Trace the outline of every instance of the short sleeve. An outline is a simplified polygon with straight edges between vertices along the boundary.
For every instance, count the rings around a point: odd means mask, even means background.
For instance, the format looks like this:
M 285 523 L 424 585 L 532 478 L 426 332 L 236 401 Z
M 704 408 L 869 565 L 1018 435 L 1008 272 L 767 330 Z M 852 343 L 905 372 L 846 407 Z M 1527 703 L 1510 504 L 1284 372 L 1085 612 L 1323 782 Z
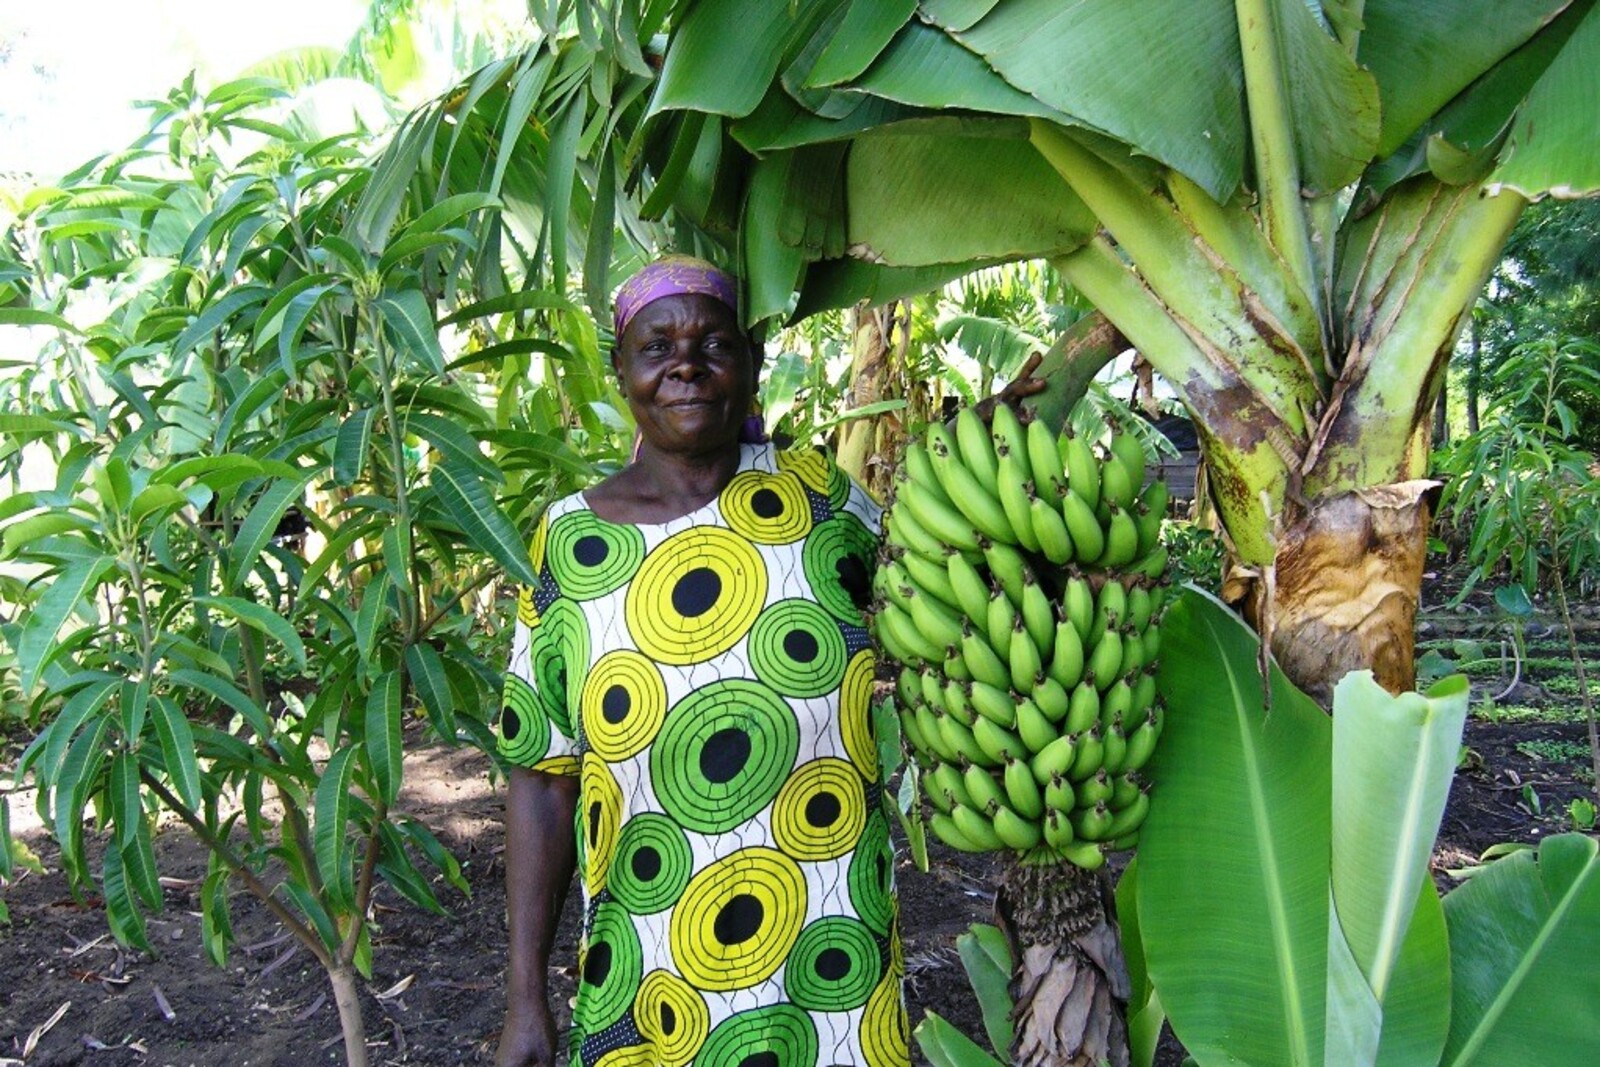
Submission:
M 562 597 L 543 557 L 548 517 L 541 519 L 529 553 L 540 583 L 519 589 L 516 623 L 498 727 L 498 751 L 511 764 L 550 773 L 577 776 L 579 764 L 569 697 L 569 667 L 574 651 L 562 623 L 576 606 Z

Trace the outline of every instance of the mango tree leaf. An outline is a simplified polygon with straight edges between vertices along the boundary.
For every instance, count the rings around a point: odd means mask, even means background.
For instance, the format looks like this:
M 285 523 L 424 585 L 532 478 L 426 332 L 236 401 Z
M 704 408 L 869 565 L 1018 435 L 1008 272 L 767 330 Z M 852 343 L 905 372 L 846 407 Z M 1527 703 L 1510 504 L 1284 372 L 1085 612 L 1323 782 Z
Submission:
M 387 294 L 375 302 L 400 349 L 434 374 L 442 374 L 444 365 L 435 322 L 426 298 L 420 290 L 409 289 Z
M 198 809 L 201 799 L 201 784 L 195 756 L 193 736 L 186 718 L 174 702 L 162 695 L 154 699 L 152 717 L 168 776 L 179 799 L 191 809 Z
M 414 644 L 405 649 L 405 662 L 408 678 L 419 697 L 434 729 L 442 738 L 454 742 L 457 736 L 457 728 L 454 713 L 454 698 L 440 657 L 432 647 L 424 644 Z
M 392 805 L 398 795 L 403 772 L 402 733 L 402 686 L 399 672 L 387 671 L 375 681 L 366 701 L 363 754 L 378 789 L 378 797 L 387 806 Z
M 287 510 L 302 499 L 307 484 L 316 471 L 308 469 L 289 479 L 280 479 L 266 489 L 252 506 L 249 513 L 240 525 L 229 549 L 226 576 L 227 587 L 231 590 L 239 590 L 252 573 L 263 549 L 275 533 L 280 521 Z
M 69 563 L 56 577 L 34 605 L 17 641 L 16 652 L 22 692 L 29 693 L 51 650 L 55 647 L 57 634 L 74 611 L 84 602 L 106 571 L 115 565 L 115 561 L 106 555 Z
M 1531 1055 L 1543 1067 L 1586 1067 L 1600 1061 L 1600 1029 L 1594 1025 L 1594 1006 L 1600 1002 L 1600 894 L 1600 844 L 1577 833 L 1548 837 L 1536 852 L 1521 851 L 1494 862 L 1444 899 L 1449 932 L 1453 996 L 1450 1033 L 1442 1063 L 1447 1067 L 1528 1061 Z
M 273 638 L 290 654 L 299 669 L 304 670 L 306 665 L 306 651 L 303 642 L 290 623 L 275 612 L 258 604 L 236 597 L 210 596 L 196 598 L 196 603 L 216 610 L 236 620 Z
M 0 325 L 31 326 L 47 326 L 75 334 L 83 333 L 61 316 L 41 309 L 8 307 L 0 309 Z
M 315 791 L 313 845 L 316 864 L 331 902 L 338 908 L 349 909 L 354 903 L 352 860 L 347 834 L 351 803 L 350 790 L 354 769 L 352 759 L 360 751 L 360 744 L 341 749 L 329 760 Z
M 539 578 L 533 571 L 524 547 L 510 521 L 497 506 L 478 475 L 448 461 L 431 471 L 430 481 L 443 506 L 460 526 L 472 544 L 492 557 L 512 577 L 530 586 L 538 584 Z
M 1170 712 L 1149 774 L 1154 784 L 1150 816 L 1141 832 L 1137 908 L 1149 974 L 1180 1041 L 1200 1060 L 1322 1067 L 1328 944 L 1330 768 L 1331 729 L 1327 716 L 1271 666 L 1271 711 L 1266 711 L 1256 661 L 1259 637 L 1213 597 L 1191 588 L 1178 599 L 1163 621 L 1161 689 Z
M 351 486 L 361 474 L 371 438 L 371 431 L 376 412 L 374 408 L 365 408 L 348 416 L 341 425 L 336 439 L 332 465 L 332 470 L 336 483 L 342 486 Z

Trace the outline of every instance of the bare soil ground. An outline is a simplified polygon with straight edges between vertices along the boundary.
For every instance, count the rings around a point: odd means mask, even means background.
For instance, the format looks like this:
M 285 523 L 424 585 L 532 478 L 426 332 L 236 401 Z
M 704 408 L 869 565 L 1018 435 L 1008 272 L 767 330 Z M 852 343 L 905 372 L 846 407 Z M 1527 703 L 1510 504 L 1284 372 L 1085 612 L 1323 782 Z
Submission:
M 200 949 L 197 893 L 206 868 L 203 851 L 179 828 L 171 828 L 159 838 L 158 854 L 166 885 L 165 912 L 149 923 L 154 954 L 123 950 L 109 937 L 99 900 L 72 898 L 52 843 L 36 831 L 24 833 L 46 873 L 25 875 L 4 891 L 13 924 L 0 928 L 0 1066 L 24 1060 L 31 1067 L 75 1064 L 192 1067 L 286 1067 L 343 1061 L 339 1025 L 326 980 L 310 954 L 296 947 L 248 893 L 232 898 L 238 945 L 225 970 L 211 966 Z M 374 1064 L 489 1064 L 503 1006 L 504 934 L 499 800 L 481 754 L 433 747 L 409 754 L 402 809 L 432 825 L 461 861 L 473 895 L 437 886 L 452 915 L 448 920 L 418 911 L 385 889 L 377 897 L 374 974 L 363 995 Z M 1517 689 L 1498 701 L 1493 719 L 1474 714 L 1435 856 L 1436 874 L 1448 886 L 1450 869 L 1470 864 L 1488 845 L 1570 830 L 1567 803 L 1594 794 L 1582 714 L 1553 648 L 1546 618 L 1529 630 L 1530 662 Z M 899 873 L 911 1019 L 934 1009 L 982 1043 L 981 1024 L 953 943 L 972 921 L 988 921 L 999 862 L 950 852 L 935 844 L 929 874 L 903 860 Z M 1499 630 L 1471 605 L 1458 614 L 1430 606 L 1418 636 L 1425 646 L 1446 649 L 1466 635 L 1497 651 Z M 562 924 L 555 956 L 569 963 L 554 976 L 559 1014 L 572 992 L 577 912 L 574 892 Z M 1498 664 L 1478 665 L 1474 693 L 1499 692 L 1507 680 Z M 1599 628 L 1584 632 L 1592 686 L 1600 687 Z M 14 761 L 20 747 L 14 738 L 0 749 L 0 767 Z M 1176 1065 L 1181 1055 L 1170 1041 L 1158 1062 Z M 32 800 L 13 796 L 13 815 Z

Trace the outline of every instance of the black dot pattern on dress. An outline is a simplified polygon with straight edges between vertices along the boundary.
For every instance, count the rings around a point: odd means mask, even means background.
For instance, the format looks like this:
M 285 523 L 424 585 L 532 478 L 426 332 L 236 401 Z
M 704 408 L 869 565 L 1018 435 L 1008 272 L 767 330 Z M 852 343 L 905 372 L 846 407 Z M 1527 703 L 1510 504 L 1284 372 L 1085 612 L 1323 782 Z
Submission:
M 701 775 L 707 780 L 720 785 L 730 781 L 743 770 L 751 754 L 752 747 L 749 735 L 741 729 L 729 727 L 718 731 L 710 736 L 702 747 L 699 758 Z
M 501 734 L 507 742 L 514 741 L 521 731 L 522 725 L 520 717 L 515 710 L 507 706 L 502 709 L 501 724 Z
M 732 946 L 741 944 L 758 934 L 765 916 L 764 908 L 760 900 L 752 894 L 737 894 L 727 900 L 713 922 L 713 936 L 723 945 Z
M 583 981 L 593 986 L 602 986 L 610 971 L 612 949 L 609 943 L 602 941 L 591 945 L 586 956 L 583 971 Z
M 688 571 L 679 578 L 672 591 L 671 598 L 673 609 L 684 618 L 696 618 L 708 612 L 717 602 L 722 591 L 722 581 L 717 572 L 706 566 Z
M 646 845 L 635 850 L 631 859 L 631 867 L 633 875 L 642 882 L 648 882 L 654 879 L 660 872 L 662 864 L 661 857 L 658 851 L 653 847 Z
M 784 652 L 793 660 L 800 663 L 812 663 L 821 649 L 815 635 L 803 630 L 793 630 L 784 636 L 783 643 Z
M 871 603 L 872 599 L 870 571 L 866 561 L 856 554 L 845 554 L 838 559 L 836 566 L 840 584 L 857 608 L 864 611 Z
M 631 707 L 631 699 L 627 688 L 620 684 L 614 684 L 605 693 L 602 699 L 601 709 L 603 718 L 612 725 L 620 724 L 626 717 Z
M 824 829 L 834 824 L 841 814 L 842 806 L 840 799 L 833 792 L 820 792 L 808 799 L 805 808 L 805 818 L 813 828 Z
M 848 975 L 851 966 L 850 955 L 840 948 L 828 948 L 818 955 L 814 963 L 814 970 L 818 977 L 826 981 L 836 982 Z
M 607 542 L 598 535 L 590 534 L 582 537 L 572 546 L 573 558 L 580 564 L 586 567 L 595 567 L 604 563 L 610 552 Z
M 769 520 L 777 518 L 783 514 L 784 506 L 781 497 L 773 490 L 769 488 L 758 489 L 751 497 L 750 502 L 751 509 L 758 517 Z

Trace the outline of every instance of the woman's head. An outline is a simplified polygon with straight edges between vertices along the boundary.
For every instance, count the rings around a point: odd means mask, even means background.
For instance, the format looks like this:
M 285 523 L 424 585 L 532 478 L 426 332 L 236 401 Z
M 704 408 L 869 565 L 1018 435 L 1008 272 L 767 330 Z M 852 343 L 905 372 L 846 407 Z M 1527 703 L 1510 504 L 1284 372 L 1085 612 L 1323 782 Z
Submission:
M 619 289 L 616 300 L 616 342 L 612 362 L 645 444 L 659 451 L 695 455 L 713 454 L 736 447 L 753 400 L 760 355 L 739 320 L 734 279 L 706 262 L 685 257 L 670 257 L 642 269 Z

